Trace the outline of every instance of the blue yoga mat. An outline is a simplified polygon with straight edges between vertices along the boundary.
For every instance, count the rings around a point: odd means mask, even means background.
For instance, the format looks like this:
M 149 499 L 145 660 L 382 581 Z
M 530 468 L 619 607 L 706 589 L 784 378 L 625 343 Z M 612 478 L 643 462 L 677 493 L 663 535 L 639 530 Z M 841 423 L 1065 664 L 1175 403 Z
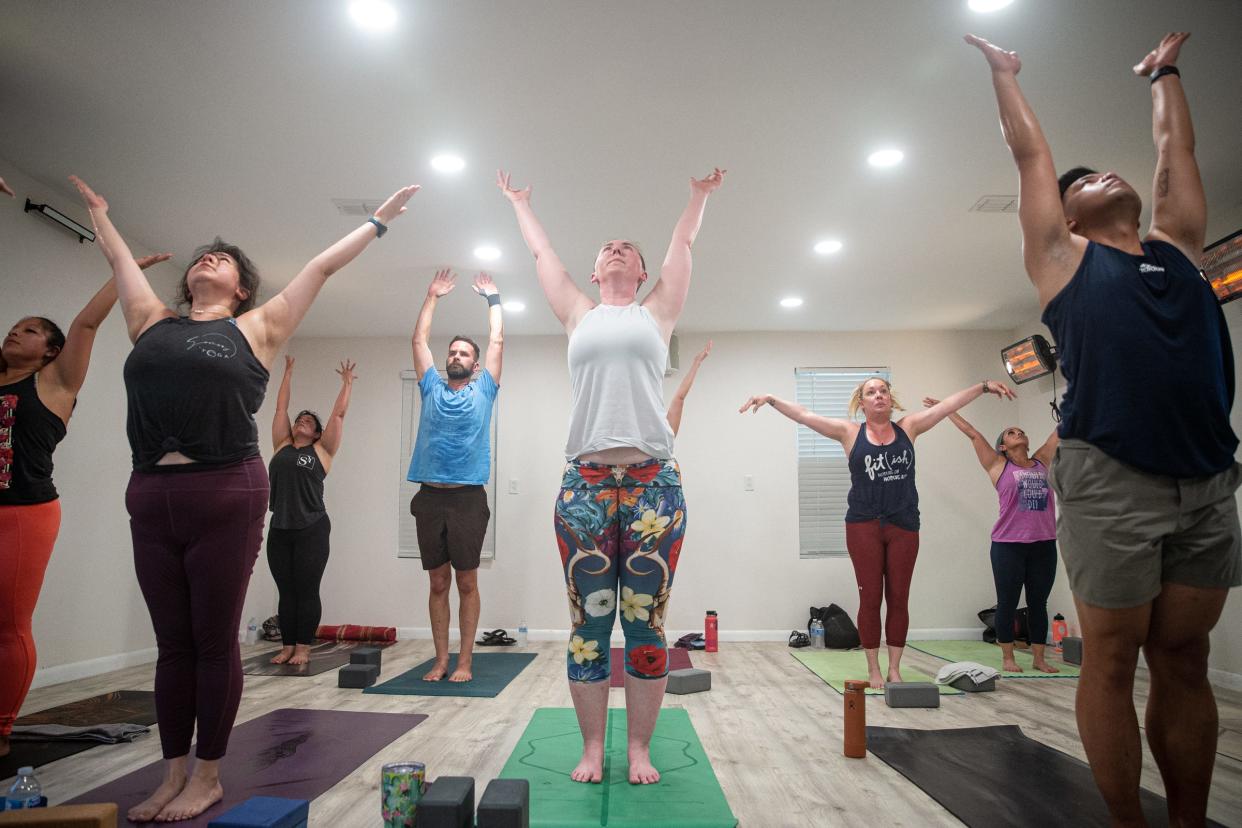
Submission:
M 483 697 L 496 697 L 537 655 L 533 653 L 477 653 L 473 655 L 472 670 L 473 679 L 468 682 L 449 682 L 448 677 L 456 667 L 457 654 L 451 655 L 445 678 L 435 682 L 424 681 L 422 677 L 430 670 L 434 663 L 434 658 L 426 661 L 390 680 L 365 689 L 363 693 L 401 695 Z

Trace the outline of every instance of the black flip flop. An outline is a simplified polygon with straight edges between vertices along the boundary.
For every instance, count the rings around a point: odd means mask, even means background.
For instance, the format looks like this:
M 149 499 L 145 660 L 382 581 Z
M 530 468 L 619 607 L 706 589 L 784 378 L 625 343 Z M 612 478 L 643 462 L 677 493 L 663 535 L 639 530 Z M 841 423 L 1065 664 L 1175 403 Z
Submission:
M 794 648 L 803 648 L 810 646 L 810 639 L 807 633 L 795 630 L 790 633 L 789 640 L 789 647 Z
M 482 640 L 475 642 L 479 646 L 509 646 L 515 644 L 516 640 L 508 635 L 505 629 L 499 629 L 483 633 Z

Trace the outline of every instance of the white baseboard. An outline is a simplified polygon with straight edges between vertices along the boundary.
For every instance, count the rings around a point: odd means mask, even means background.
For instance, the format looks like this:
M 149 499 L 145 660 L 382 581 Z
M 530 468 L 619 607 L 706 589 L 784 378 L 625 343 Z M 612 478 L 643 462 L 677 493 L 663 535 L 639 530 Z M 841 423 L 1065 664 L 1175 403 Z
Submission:
M 719 630 L 719 640 L 741 642 L 786 642 L 791 631 L 782 629 L 738 630 Z M 952 640 L 978 638 L 982 628 L 967 628 L 919 629 L 909 631 L 908 638 L 912 640 Z M 529 641 L 562 641 L 567 639 L 568 628 L 553 629 L 530 629 L 527 636 Z M 431 638 L 431 628 L 415 627 L 398 627 L 397 631 L 399 640 Z M 667 640 L 672 642 L 686 634 L 702 630 L 669 630 L 665 631 Z M 619 629 L 613 631 L 611 640 L 614 645 L 623 643 L 623 635 Z M 458 628 L 450 628 L 450 640 L 458 640 L 460 636 Z M 495 627 L 480 624 L 480 634 Z M 516 637 L 516 628 L 505 628 L 510 635 Z
M 104 673 L 129 667 L 154 662 L 157 656 L 157 648 L 151 648 L 37 669 L 31 685 L 32 689 L 94 676 Z

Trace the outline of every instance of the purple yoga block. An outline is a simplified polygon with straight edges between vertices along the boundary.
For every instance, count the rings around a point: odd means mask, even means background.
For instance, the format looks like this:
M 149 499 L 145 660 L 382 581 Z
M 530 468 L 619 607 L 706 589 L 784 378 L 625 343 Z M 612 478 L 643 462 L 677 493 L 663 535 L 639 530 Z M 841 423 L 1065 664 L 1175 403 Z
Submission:
M 209 822 L 209 828 L 304 828 L 308 825 L 309 801 L 260 796 L 249 799 Z

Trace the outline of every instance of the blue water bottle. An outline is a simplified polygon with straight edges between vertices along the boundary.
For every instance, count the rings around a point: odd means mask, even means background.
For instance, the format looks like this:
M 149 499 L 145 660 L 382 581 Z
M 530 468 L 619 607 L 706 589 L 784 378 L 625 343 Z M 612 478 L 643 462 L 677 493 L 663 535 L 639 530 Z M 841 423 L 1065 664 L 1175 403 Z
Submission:
M 34 769 L 30 766 L 25 766 L 18 769 L 18 774 L 14 783 L 9 790 L 5 799 L 5 810 L 13 810 L 42 807 L 47 807 L 47 799 L 43 797 L 41 787 L 34 775 Z

